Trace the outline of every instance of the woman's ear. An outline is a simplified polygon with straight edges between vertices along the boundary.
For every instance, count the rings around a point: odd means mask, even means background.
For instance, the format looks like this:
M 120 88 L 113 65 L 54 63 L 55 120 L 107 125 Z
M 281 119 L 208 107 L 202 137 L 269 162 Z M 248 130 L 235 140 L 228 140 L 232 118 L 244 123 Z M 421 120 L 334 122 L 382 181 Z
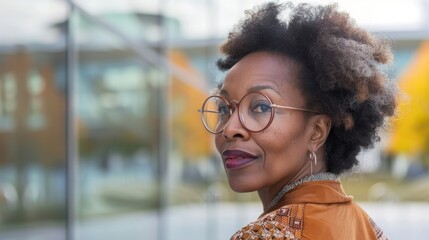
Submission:
M 312 127 L 312 131 L 310 139 L 309 146 L 311 149 L 308 150 L 312 151 L 316 151 L 322 146 L 323 146 L 329 134 L 331 127 L 331 118 L 326 115 L 321 114 L 314 116 L 314 117 L 311 122 Z

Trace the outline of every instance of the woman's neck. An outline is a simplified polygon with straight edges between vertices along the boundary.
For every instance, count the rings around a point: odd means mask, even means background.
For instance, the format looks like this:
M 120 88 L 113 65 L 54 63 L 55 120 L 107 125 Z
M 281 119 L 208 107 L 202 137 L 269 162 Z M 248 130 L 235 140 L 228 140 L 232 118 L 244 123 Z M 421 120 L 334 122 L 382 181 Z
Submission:
M 270 208 L 273 200 L 285 186 L 293 184 L 306 177 L 320 173 L 323 173 L 327 171 L 325 161 L 319 161 L 318 165 L 312 167 L 313 172 L 311 172 L 311 167 L 309 162 L 298 172 L 292 177 L 285 178 L 272 186 L 260 189 L 258 192 L 259 197 L 263 205 L 264 211 Z

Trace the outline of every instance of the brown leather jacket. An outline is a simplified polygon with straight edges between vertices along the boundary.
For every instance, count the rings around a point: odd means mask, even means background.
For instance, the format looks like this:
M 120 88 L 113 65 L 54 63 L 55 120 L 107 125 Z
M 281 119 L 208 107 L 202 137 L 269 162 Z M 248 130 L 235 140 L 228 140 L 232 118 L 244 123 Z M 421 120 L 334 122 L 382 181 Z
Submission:
M 299 240 L 310 239 L 318 239 L 329 240 L 333 239 L 344 240 L 383 240 L 387 239 L 383 233 L 369 217 L 364 210 L 357 205 L 352 199 L 352 197 L 345 194 L 340 182 L 336 181 L 315 181 L 302 184 L 293 189 L 285 195 L 283 199 L 277 205 L 263 213 L 257 220 L 244 227 L 230 238 L 234 240 L 243 239 L 295 239 Z

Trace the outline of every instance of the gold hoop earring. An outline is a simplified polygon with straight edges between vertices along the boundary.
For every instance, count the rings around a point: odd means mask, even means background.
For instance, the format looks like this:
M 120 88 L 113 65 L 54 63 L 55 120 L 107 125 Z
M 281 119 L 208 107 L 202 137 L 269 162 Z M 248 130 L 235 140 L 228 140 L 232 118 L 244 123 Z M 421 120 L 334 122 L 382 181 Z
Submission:
M 311 151 L 310 154 L 310 163 L 311 175 L 313 175 L 313 162 L 314 160 L 314 164 L 317 165 L 317 156 L 315 152 L 313 151 Z
M 317 156 L 315 152 L 313 151 L 311 151 L 310 154 L 310 160 L 315 162 L 314 163 L 316 166 L 317 164 Z

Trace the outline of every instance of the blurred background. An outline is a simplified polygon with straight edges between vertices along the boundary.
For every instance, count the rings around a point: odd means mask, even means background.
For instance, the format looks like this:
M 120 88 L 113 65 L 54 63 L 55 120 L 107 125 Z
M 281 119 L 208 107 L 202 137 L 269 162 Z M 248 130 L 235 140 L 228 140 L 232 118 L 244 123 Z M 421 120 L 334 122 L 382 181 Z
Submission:
M 248 0 L 233 1 L 225 0 L 74 0 L 0 0 L 0 240 L 39 240 L 189 239 L 227 239 L 239 228 L 257 217 L 263 211 L 255 193 L 236 194 L 229 189 L 221 164 L 214 150 L 212 138 L 202 126 L 197 110 L 210 92 L 223 77 L 214 64 L 219 55 L 218 48 L 234 25 L 244 16 L 244 10 L 264 1 Z M 342 178 L 347 192 L 354 196 L 392 239 L 424 239 L 429 233 L 429 17 L 429 0 L 375 0 L 339 1 L 339 8 L 346 11 L 364 28 L 391 41 L 396 59 L 386 71 L 400 87 L 398 116 L 387 124 L 387 128 L 381 132 L 381 141 L 372 149 L 359 155 L 360 167 Z

